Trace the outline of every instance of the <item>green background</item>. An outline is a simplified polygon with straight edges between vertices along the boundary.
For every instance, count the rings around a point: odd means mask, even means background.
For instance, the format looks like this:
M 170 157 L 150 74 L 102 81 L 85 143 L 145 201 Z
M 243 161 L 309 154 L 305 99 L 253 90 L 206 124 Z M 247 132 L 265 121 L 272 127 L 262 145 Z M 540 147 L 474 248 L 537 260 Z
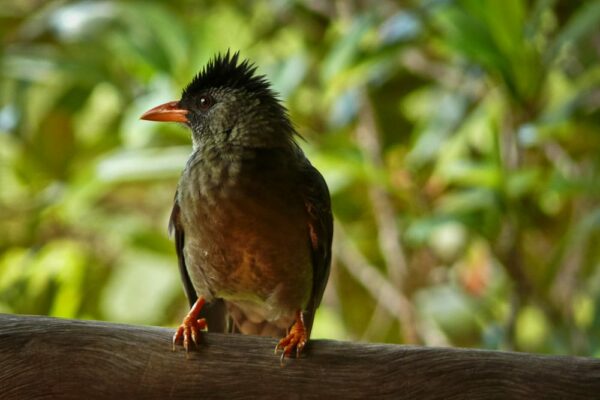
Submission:
M 137 118 L 150 107 L 179 97 L 182 88 L 216 52 L 230 49 L 255 62 L 281 95 L 299 132 L 307 139 L 301 144 L 330 186 L 336 223 L 334 258 L 330 281 L 315 323 L 314 337 L 384 342 L 458 346 L 600 356 L 600 1 L 507 0 L 345 1 L 81 1 L 2 0 L 0 10 L 0 312 L 176 326 L 187 309 L 166 227 L 176 183 L 190 150 L 190 134 L 180 125 L 148 123 Z

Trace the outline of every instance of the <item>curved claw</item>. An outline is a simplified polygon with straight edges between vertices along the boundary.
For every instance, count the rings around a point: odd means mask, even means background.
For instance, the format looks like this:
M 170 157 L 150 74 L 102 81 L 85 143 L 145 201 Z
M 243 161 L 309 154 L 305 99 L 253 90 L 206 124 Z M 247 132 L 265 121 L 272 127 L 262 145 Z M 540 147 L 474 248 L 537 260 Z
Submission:
M 286 357 L 290 357 L 291 353 L 296 349 L 296 358 L 299 357 L 308 340 L 308 335 L 305 327 L 302 313 L 299 310 L 296 314 L 296 321 L 292 327 L 288 335 L 279 341 L 275 349 L 275 355 L 280 348 L 282 351 L 280 362 L 283 367 L 285 358 Z
M 179 327 L 173 337 L 173 352 L 176 348 L 176 345 L 182 342 L 182 344 L 186 352 L 188 352 L 190 348 L 190 342 L 193 342 L 196 347 L 200 344 L 200 331 L 205 329 L 207 326 L 206 321 L 204 318 L 196 320 L 186 317 L 183 322 Z
M 189 352 L 190 342 L 194 343 L 197 348 L 200 342 L 200 331 L 207 328 L 206 320 L 203 318 L 198 319 L 199 313 L 205 302 L 202 297 L 198 299 L 184 319 L 182 323 L 178 328 L 173 337 L 173 351 L 175 351 L 177 344 L 182 344 L 187 354 Z

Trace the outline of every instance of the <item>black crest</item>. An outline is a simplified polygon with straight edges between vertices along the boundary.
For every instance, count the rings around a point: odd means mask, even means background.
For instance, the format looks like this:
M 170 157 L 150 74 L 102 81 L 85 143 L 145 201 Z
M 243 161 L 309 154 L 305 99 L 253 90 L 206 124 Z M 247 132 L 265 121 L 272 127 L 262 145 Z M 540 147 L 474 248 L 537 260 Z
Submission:
M 256 94 L 276 97 L 270 88 L 269 83 L 264 75 L 255 75 L 256 69 L 255 65 L 246 60 L 239 62 L 239 51 L 231 55 L 229 49 L 225 55 L 217 54 L 202 70 L 183 91 L 182 97 L 190 96 L 200 92 L 209 88 L 226 87 L 236 89 L 245 89 Z

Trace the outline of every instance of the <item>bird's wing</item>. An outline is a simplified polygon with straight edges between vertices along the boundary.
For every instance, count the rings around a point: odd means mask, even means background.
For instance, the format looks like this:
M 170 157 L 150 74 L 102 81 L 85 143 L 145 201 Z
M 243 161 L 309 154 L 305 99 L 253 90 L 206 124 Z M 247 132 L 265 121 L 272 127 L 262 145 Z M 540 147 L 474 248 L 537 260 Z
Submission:
M 184 254 L 184 230 L 180 222 L 180 207 L 177 198 L 177 192 L 176 194 L 169 222 L 169 234 L 174 237 L 179 269 L 181 278 L 185 292 L 191 307 L 197 301 L 197 295 L 192 283 L 186 266 Z
M 169 233 L 174 237 L 179 269 L 181 278 L 187 298 L 191 308 L 194 304 L 198 297 L 189 275 L 185 260 L 184 253 L 185 233 L 180 221 L 180 207 L 178 201 L 176 192 L 174 203 L 169 222 Z M 202 309 L 199 316 L 201 318 L 206 318 L 208 327 L 213 332 L 226 332 L 228 323 L 227 318 L 226 306 L 221 299 L 215 299 L 209 303 L 206 303 Z
M 311 298 L 307 310 L 310 314 L 306 321 L 308 330 L 310 332 L 315 311 L 321 301 L 329 275 L 331 260 L 331 249 L 333 233 L 333 221 L 329 191 L 325 181 L 321 174 L 307 161 L 301 175 L 301 184 L 304 203 L 308 218 L 309 238 L 313 268 L 313 285 Z

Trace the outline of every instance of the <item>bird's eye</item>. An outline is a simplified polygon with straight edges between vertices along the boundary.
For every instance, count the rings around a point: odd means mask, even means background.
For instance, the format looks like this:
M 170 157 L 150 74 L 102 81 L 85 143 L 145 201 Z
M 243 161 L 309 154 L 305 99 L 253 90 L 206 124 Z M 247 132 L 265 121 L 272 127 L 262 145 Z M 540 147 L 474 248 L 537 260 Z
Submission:
M 214 99 L 209 95 L 201 95 L 198 101 L 199 107 L 204 110 L 211 108 L 214 103 Z

